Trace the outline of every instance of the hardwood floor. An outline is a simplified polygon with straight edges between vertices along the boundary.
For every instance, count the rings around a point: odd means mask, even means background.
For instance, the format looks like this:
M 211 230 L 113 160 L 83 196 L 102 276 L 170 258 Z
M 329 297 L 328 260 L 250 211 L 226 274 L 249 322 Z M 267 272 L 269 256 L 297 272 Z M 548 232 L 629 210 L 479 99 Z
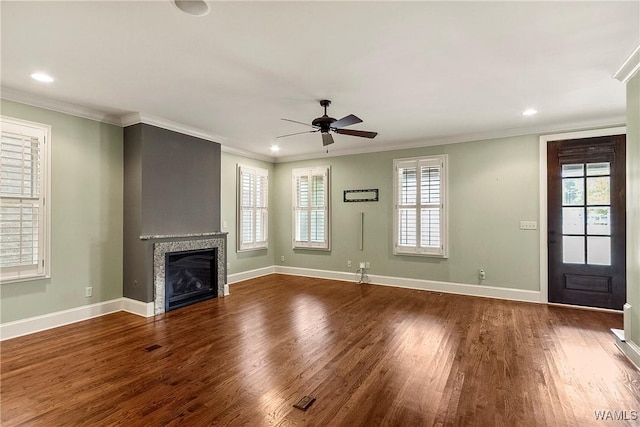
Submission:
M 640 374 L 616 348 L 609 327 L 622 328 L 622 315 L 540 305 L 282 275 L 273 275 L 232 285 L 231 296 L 208 301 L 148 319 L 123 312 L 3 342 L 1 349 L 1 425 L 83 426 L 104 425 L 152 426 L 167 425 L 272 425 L 355 426 L 397 425 L 544 426 L 639 425 L 640 411 Z M 306 412 L 291 407 L 305 394 L 317 399 Z M 600 416 L 623 417 L 627 421 L 597 421 L 595 411 L 605 411 Z M 162 346 L 152 351 L 144 350 L 154 345 Z

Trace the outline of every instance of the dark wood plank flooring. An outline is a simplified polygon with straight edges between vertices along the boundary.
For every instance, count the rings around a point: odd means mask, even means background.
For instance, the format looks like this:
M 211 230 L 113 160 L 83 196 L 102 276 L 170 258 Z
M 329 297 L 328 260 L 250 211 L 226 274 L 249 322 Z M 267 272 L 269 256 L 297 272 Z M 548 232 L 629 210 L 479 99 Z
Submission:
M 608 421 L 607 425 L 639 425 L 632 411 L 640 411 L 640 374 L 615 346 L 609 328 L 622 328 L 622 316 L 617 314 L 291 276 L 273 275 L 231 285 L 231 296 L 208 301 L 148 319 L 125 313 L 117 313 L 1 343 L 1 425 L 79 426 L 244 425 L 375 426 L 379 425 L 560 426 L 606 425 L 596 419 L 595 411 L 624 411 L 625 421 Z M 306 412 L 291 407 L 305 394 L 318 399 Z M 154 345 L 162 346 L 150 352 L 144 349 Z

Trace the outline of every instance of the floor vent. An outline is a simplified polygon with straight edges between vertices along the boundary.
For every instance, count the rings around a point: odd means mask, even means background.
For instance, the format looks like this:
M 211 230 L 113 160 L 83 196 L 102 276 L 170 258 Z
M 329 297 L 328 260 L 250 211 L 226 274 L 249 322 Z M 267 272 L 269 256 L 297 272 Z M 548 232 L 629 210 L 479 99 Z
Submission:
M 292 406 L 303 411 L 306 411 L 316 399 L 310 396 L 303 396 L 297 403 Z

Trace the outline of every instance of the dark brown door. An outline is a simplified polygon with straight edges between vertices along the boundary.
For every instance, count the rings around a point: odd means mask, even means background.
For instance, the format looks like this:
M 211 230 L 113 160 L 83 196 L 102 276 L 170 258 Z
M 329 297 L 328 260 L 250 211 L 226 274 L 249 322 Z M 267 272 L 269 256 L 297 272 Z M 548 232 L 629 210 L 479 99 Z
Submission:
M 625 209 L 625 135 L 548 142 L 547 148 L 548 174 L 548 228 L 549 302 L 588 306 L 621 310 L 626 298 Z

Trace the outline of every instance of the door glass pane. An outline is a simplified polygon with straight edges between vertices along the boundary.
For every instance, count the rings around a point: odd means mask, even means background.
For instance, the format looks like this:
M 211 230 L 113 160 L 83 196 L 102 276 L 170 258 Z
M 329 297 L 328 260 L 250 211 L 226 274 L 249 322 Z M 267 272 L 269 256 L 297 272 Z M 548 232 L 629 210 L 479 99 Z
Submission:
M 591 207 L 587 209 L 587 234 L 606 235 L 610 235 L 610 207 Z
M 611 265 L 611 237 L 593 237 L 591 236 L 587 238 L 587 264 L 604 265 Z
M 591 177 L 587 178 L 587 205 L 606 205 L 610 204 L 610 177 L 606 176 L 607 177 Z
M 563 263 L 571 263 L 584 264 L 585 259 L 584 258 L 584 237 L 580 236 L 563 236 Z
M 582 178 L 566 178 L 562 180 L 562 190 L 563 192 L 562 197 L 563 205 L 566 206 L 584 205 L 584 183 Z
M 604 163 L 595 163 L 587 164 L 587 176 L 600 175 L 610 175 L 610 163 L 606 162 Z
M 584 210 L 582 207 L 578 208 L 568 207 L 562 207 L 562 234 L 584 234 L 584 227 L 585 223 L 584 216 Z
M 582 164 L 568 164 L 562 166 L 562 177 L 577 177 L 584 176 L 584 165 Z

